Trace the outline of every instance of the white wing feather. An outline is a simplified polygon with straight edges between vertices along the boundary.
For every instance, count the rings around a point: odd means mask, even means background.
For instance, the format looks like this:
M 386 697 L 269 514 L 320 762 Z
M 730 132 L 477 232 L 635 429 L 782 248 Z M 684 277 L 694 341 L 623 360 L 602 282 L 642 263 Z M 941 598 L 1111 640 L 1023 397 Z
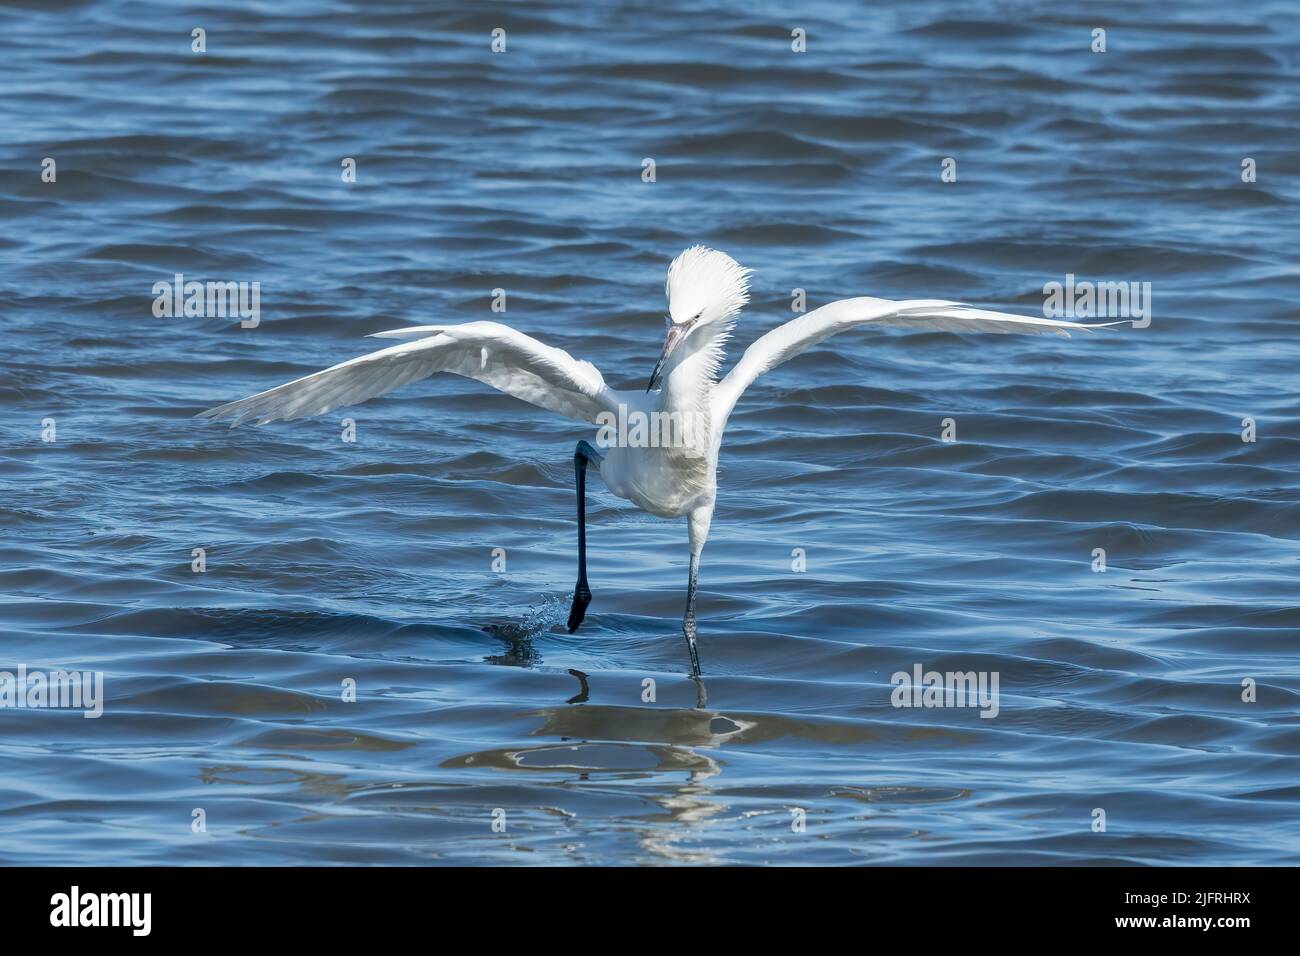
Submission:
M 341 406 L 357 404 L 441 371 L 476 379 L 520 399 L 571 418 L 593 423 L 601 411 L 618 411 L 619 393 L 607 387 L 600 372 L 592 365 L 504 325 L 483 321 L 450 326 L 422 326 L 377 333 L 377 337 L 417 339 L 367 354 L 269 390 L 201 413 L 199 418 L 233 418 L 232 427 L 254 418 L 259 424 L 320 414 Z
M 832 335 L 865 323 L 940 331 L 1039 334 L 1049 332 L 1068 337 L 1071 329 L 1089 329 L 1124 324 L 1120 322 L 1087 324 L 984 310 L 945 300 L 888 300 L 870 297 L 862 297 L 836 301 L 790 321 L 766 333 L 749 346 L 733 369 L 717 386 L 713 394 L 712 419 L 721 426 L 725 424 L 739 397 L 758 377 Z

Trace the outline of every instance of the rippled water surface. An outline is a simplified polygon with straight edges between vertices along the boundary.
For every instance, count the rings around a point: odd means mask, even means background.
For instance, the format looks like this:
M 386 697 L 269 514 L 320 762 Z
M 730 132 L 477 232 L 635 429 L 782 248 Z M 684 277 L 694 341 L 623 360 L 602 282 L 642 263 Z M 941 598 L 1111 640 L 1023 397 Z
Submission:
M 703 4 L 699 2 L 529 5 L 0 3 L 0 666 L 103 671 L 104 715 L 0 709 L 0 861 L 71 863 L 1300 863 L 1298 249 L 1300 16 L 1292 3 L 1103 3 Z M 596 363 L 614 387 L 642 388 L 662 342 L 663 274 L 670 257 L 694 241 L 717 245 L 756 271 L 733 353 L 788 316 L 795 287 L 814 305 L 849 296 L 943 297 L 1041 315 L 1044 282 L 1084 279 L 1152 283 L 1152 324 L 1066 339 L 861 330 L 831 340 L 759 381 L 737 407 L 723 448 L 718 509 L 703 560 L 700 628 L 708 703 L 699 708 L 679 628 L 687 560 L 685 522 L 654 519 L 590 483 L 591 610 L 579 634 L 562 628 L 575 568 L 571 450 L 592 431 L 463 379 L 441 376 L 321 418 L 230 431 L 193 414 L 369 350 L 365 334 L 406 324 L 497 318 Z M 152 316 L 152 286 L 173 277 L 261 282 L 261 323 Z M 918 666 L 999 675 L 1000 710 L 891 707 L 891 674 Z M 506 316 L 489 312 L 495 288 L 508 291 Z M 807 30 L 807 53 L 791 52 L 793 28 Z M 506 53 L 490 52 L 493 28 L 506 29 Z M 206 53 L 191 52 L 192 28 L 206 29 Z

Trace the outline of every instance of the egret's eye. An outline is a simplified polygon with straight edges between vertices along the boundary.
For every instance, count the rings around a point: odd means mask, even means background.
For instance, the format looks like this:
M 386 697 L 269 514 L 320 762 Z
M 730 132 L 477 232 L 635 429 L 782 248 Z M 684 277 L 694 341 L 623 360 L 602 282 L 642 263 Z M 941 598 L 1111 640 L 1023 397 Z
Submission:
M 696 314 L 691 321 L 696 321 L 700 319 L 703 313 L 703 309 L 696 313 Z

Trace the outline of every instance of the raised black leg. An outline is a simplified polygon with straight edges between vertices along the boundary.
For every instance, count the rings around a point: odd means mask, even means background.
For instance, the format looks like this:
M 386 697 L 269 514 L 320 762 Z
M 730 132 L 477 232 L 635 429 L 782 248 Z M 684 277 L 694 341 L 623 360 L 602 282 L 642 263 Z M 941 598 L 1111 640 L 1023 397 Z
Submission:
M 578 543 L 578 577 L 574 590 L 573 602 L 568 622 L 568 630 L 571 634 L 576 631 L 584 619 L 586 609 L 590 603 L 592 596 L 587 579 L 586 562 L 585 507 L 585 479 L 589 462 L 600 463 L 602 458 L 587 441 L 579 441 L 574 454 L 577 505 Z

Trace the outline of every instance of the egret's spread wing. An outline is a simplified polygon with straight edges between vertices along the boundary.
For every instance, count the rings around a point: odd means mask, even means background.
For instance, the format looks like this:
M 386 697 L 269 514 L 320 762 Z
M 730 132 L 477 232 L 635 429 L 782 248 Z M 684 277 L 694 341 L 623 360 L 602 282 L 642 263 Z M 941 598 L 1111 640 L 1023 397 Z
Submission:
M 254 418 L 259 424 L 321 414 L 340 406 L 357 404 L 441 371 L 476 379 L 515 397 L 571 418 L 593 423 L 601 411 L 617 411 L 617 393 L 607 387 L 600 372 L 592 365 L 500 323 L 481 321 L 458 325 L 413 327 L 378 333 L 377 337 L 417 339 L 359 357 L 258 394 L 200 413 L 200 417 L 233 419 L 232 427 Z
M 863 297 L 834 302 L 790 321 L 766 333 L 749 346 L 733 369 L 717 386 L 714 393 L 712 414 L 715 422 L 725 422 L 739 397 L 759 376 L 834 334 L 865 323 L 941 331 L 1039 334 L 1049 332 L 1068 337 L 1071 329 L 1088 329 L 1123 324 L 1119 322 L 1086 324 L 990 311 L 942 300 L 891 300 Z

